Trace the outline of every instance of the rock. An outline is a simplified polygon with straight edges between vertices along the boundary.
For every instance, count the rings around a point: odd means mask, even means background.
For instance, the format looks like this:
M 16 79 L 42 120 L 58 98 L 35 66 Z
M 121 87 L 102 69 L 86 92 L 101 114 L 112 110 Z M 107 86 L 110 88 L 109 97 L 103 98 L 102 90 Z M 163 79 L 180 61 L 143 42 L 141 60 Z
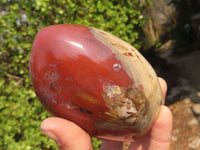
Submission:
M 192 137 L 188 139 L 189 147 L 190 148 L 196 150 L 198 150 L 200 147 L 200 137 Z
M 185 98 L 183 101 L 183 103 L 187 104 L 191 104 L 191 99 L 189 98 Z
M 192 108 L 193 111 L 196 115 L 200 115 L 200 104 L 195 104 Z
M 194 118 L 192 119 L 188 122 L 188 124 L 189 126 L 198 125 L 199 123 L 198 119 Z
M 172 142 L 173 141 L 177 141 L 178 139 L 178 137 L 173 135 L 171 137 Z
M 177 141 L 178 139 L 178 135 L 180 134 L 180 130 L 178 129 L 174 129 L 172 132 L 171 140 L 173 141 Z
M 175 55 L 171 55 L 170 53 L 159 55 L 164 59 L 166 59 L 169 64 L 171 64 L 177 68 L 177 71 L 179 71 L 182 77 L 179 77 L 180 83 L 181 81 L 181 85 L 179 88 L 193 93 L 192 100 L 195 100 L 196 103 L 200 102 L 200 79 L 199 81 L 200 73 L 199 65 L 200 63 L 200 51 L 198 50 L 197 50 L 185 55 L 180 56 L 182 57 Z M 184 77 L 183 78 L 183 79 L 180 78 Z
M 200 92 L 197 92 L 197 96 L 200 97 Z
M 194 29 L 197 37 L 200 42 L 200 13 L 199 13 L 195 15 L 191 18 L 192 26 Z

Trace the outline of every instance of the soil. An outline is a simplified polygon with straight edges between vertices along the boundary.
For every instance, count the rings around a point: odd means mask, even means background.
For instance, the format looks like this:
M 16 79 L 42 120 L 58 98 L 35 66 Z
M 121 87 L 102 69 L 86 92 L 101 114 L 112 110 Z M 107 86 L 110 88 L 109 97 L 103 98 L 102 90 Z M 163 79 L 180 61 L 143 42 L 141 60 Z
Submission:
M 172 111 L 173 115 L 173 128 L 171 142 L 171 150 L 200 150 L 200 51 L 199 50 L 183 55 L 173 55 L 170 51 L 160 56 L 165 59 L 166 59 L 168 63 L 172 65 L 174 70 L 175 76 L 178 75 L 178 77 L 173 77 L 174 81 L 169 81 L 173 75 L 172 73 L 169 77 L 164 77 L 170 85 L 174 85 L 169 87 L 169 91 L 166 98 L 166 103 Z
M 193 107 L 198 105 L 200 105 L 193 102 L 192 102 L 190 98 L 187 98 L 183 100 L 175 103 L 169 106 L 173 114 L 174 120 L 173 125 L 173 129 L 171 143 L 171 149 L 169 150 L 200 150 L 200 115 L 195 115 L 194 110 L 193 112 Z

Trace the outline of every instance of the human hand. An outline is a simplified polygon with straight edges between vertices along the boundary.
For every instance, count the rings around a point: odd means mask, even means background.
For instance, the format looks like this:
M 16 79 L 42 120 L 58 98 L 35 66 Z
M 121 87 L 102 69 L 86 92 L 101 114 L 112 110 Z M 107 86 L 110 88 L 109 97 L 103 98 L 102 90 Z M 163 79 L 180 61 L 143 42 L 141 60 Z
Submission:
M 72 122 L 65 119 L 60 118 L 56 117 L 52 117 L 44 120 L 41 125 L 41 129 L 45 134 L 56 142 L 60 149 L 65 150 L 92 150 L 92 148 L 91 139 L 89 135 L 77 125 Z M 172 114 L 169 108 L 165 106 L 162 106 L 160 113 L 157 119 L 154 123 L 150 131 L 147 135 L 140 139 L 135 142 L 131 143 L 129 147 L 129 150 L 169 150 L 170 146 L 171 135 L 172 125 Z M 101 146 L 100 150 L 122 150 L 122 147 L 123 143 L 121 142 L 115 141 L 103 140 L 102 146 Z M 164 99 L 166 94 L 167 88 L 166 82 L 163 79 L 159 78 L 159 79 L 161 86 Z

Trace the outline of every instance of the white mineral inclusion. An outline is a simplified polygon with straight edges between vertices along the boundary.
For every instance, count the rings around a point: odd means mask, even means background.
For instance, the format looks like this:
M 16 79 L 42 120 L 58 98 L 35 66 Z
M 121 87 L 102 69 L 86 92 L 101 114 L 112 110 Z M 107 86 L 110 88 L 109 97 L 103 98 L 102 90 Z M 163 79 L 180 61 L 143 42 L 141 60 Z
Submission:
M 126 118 L 132 116 L 132 115 L 137 113 L 137 109 L 136 111 L 135 107 L 133 107 L 134 105 L 130 99 L 123 99 L 123 101 L 121 102 L 120 101 L 119 104 L 117 108 L 117 116 L 121 118 Z M 121 104 L 121 105 L 120 107 L 120 102 Z
M 122 94 L 120 87 L 116 85 L 106 85 L 108 86 L 104 86 L 103 89 L 108 97 L 112 98 L 113 96 L 114 98 L 114 95 L 118 94 L 116 95 Z
M 113 70 L 118 72 L 121 71 L 122 67 L 120 64 L 113 64 Z
M 136 108 L 133 106 L 135 106 L 131 99 L 126 98 L 122 97 L 124 96 L 124 91 L 117 85 L 105 85 L 103 88 L 104 91 L 108 97 L 107 101 L 106 99 L 106 103 L 107 107 L 111 110 L 110 111 L 105 113 L 107 114 L 114 118 L 127 118 L 131 116 L 134 116 L 137 112 Z M 129 121 L 133 121 L 137 118 L 131 118 L 133 119 Z

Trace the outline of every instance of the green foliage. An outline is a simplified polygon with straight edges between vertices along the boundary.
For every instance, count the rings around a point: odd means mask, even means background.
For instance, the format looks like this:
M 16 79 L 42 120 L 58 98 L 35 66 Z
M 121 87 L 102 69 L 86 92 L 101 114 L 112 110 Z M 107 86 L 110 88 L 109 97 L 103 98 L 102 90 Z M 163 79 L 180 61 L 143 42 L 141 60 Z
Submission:
M 93 150 L 99 150 L 99 148 L 102 142 L 98 139 L 96 138 L 92 138 Z
M 45 137 L 40 130 L 40 124 L 41 120 L 43 120 L 49 115 L 43 108 L 41 104 L 36 100 L 36 96 L 33 90 L 25 88 L 21 85 L 22 79 L 12 79 L 15 78 L 10 76 L 7 80 L 0 79 L 0 114 L 1 112 L 0 119 L 0 128 L 1 126 L 0 135 L 0 148 L 7 150 L 14 150 L 12 149 L 20 150 L 25 149 L 23 150 L 35 149 L 42 150 L 46 148 L 50 148 L 55 149 L 56 147 L 53 141 Z
M 140 48 L 142 43 L 140 39 L 139 32 L 144 22 L 140 6 L 140 0 L 105 0 L 103 1 L 91 0 L 15 0 L 1 0 L 0 5 L 0 83 L 0 149 L 11 150 L 15 149 L 16 150 L 41 149 L 45 150 L 58 149 L 53 141 L 44 136 L 40 130 L 40 125 L 41 121 L 50 116 L 44 109 L 37 99 L 32 88 L 31 81 L 29 75 L 28 64 L 30 52 L 33 40 L 37 32 L 44 27 L 53 24 L 77 24 L 95 27 L 112 33 L 130 43 L 137 48 Z M 98 149 L 101 142 L 95 138 L 92 138 L 93 145 L 95 150 Z

